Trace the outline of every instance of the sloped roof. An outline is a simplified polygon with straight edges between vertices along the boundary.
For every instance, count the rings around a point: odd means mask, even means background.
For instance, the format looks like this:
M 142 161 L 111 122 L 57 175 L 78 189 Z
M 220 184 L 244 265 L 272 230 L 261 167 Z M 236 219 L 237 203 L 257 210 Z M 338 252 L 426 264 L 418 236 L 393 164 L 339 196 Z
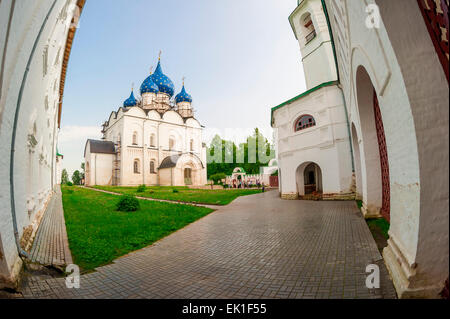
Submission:
M 204 164 L 200 158 L 195 154 L 191 152 L 187 153 L 179 154 L 168 156 L 165 158 L 164 158 L 159 167 L 159 169 L 163 169 L 176 167 L 178 161 L 182 156 L 186 155 L 190 155 L 197 159 L 203 169 L 205 167 Z
M 159 167 L 159 169 L 172 168 L 176 166 L 178 159 L 182 156 L 180 155 L 172 155 L 170 156 L 166 156 L 168 157 L 164 158 Z
M 112 141 L 108 141 L 94 140 L 88 139 L 87 143 L 90 147 L 90 152 L 92 153 L 111 154 L 115 154 L 115 146 L 113 142 Z

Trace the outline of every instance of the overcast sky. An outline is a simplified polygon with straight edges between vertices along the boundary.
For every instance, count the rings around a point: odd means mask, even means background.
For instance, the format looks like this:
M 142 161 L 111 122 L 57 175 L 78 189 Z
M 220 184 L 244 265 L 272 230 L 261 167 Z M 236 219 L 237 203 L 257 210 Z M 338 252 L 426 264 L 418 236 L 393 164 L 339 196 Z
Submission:
M 69 64 L 63 104 L 62 122 L 59 138 L 59 152 L 65 155 L 63 165 L 71 174 L 82 163 L 85 142 L 87 138 L 101 139 L 101 124 L 108 119 L 111 112 L 117 110 L 129 95 L 133 82 L 137 92 L 142 82 L 148 75 L 151 66 L 156 67 L 159 50 L 162 50 L 161 64 L 164 72 L 174 82 L 177 94 L 181 90 L 182 76 L 186 77 L 186 91 L 192 95 L 197 119 L 206 127 L 205 138 L 206 143 L 216 133 L 241 142 L 257 126 L 269 138 L 272 133 L 270 126 L 270 109 L 304 91 L 305 85 L 299 47 L 289 24 L 288 16 L 296 8 L 297 0 L 188 0 L 92 0 L 86 2 L 74 42 Z

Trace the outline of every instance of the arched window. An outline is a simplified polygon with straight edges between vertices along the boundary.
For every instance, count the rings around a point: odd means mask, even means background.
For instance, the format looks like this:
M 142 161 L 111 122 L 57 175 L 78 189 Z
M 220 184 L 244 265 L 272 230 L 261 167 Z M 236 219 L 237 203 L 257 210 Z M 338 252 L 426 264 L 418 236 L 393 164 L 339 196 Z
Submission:
M 132 145 L 136 145 L 138 144 L 137 141 L 138 135 L 137 137 L 137 132 L 134 132 L 132 138 Z
M 311 15 L 308 11 L 301 19 L 301 26 L 302 32 L 305 38 L 305 44 L 309 43 L 310 41 L 316 37 L 316 33 L 313 22 L 311 18 Z
M 295 126 L 295 130 L 296 132 L 302 130 L 316 125 L 316 123 L 314 119 L 311 115 L 303 115 L 296 121 Z
M 133 165 L 133 170 L 135 174 L 139 174 L 140 173 L 139 168 L 140 164 L 139 166 L 139 160 L 137 159 L 135 159 Z
M 175 139 L 172 137 L 170 137 L 169 140 L 169 150 L 173 150 L 175 146 Z
M 151 134 L 150 139 L 150 147 L 154 147 L 156 146 L 155 143 L 155 134 Z
M 152 174 L 156 174 L 155 166 L 155 162 L 156 161 L 152 160 L 150 162 L 150 173 Z
M 194 141 L 192 138 L 190 141 L 190 151 L 193 152 L 194 150 Z

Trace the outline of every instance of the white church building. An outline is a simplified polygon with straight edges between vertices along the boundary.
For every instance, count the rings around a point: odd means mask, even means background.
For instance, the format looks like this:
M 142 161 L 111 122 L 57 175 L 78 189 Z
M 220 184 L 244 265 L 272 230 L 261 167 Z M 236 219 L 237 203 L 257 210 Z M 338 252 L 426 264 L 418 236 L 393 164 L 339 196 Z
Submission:
M 294 16 L 290 21 L 301 50 L 307 88 L 305 92 L 273 108 L 271 122 L 274 132 L 279 169 L 279 187 L 282 198 L 287 199 L 308 198 L 308 195 L 315 193 L 326 199 L 343 199 L 354 198 L 353 189 L 352 163 L 348 124 L 342 91 L 338 86 L 336 66 L 334 60 L 330 35 L 320 1 L 308 1 Z
M 136 99 L 133 90 L 130 96 L 117 111 L 113 111 L 103 126 L 103 140 L 87 140 L 85 148 L 85 185 L 119 185 L 123 186 L 144 185 L 179 186 L 201 186 L 207 184 L 206 169 L 206 146 L 202 142 L 202 135 L 203 127 L 194 116 L 191 95 L 186 92 L 183 80 L 183 86 L 180 93 L 174 96 L 175 90 L 173 82 L 163 73 L 160 60 L 154 73 L 147 77 L 140 87 L 140 98 Z

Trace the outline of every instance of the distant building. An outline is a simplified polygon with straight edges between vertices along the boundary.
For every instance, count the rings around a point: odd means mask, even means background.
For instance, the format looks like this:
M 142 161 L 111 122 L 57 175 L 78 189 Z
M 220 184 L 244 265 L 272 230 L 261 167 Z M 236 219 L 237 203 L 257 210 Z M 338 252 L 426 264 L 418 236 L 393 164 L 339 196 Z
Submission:
M 103 137 L 101 141 L 87 140 L 85 150 L 85 185 L 115 185 L 130 186 L 143 184 L 148 185 L 177 186 L 194 185 L 199 186 L 207 184 L 206 171 L 206 147 L 202 142 L 202 134 L 203 128 L 199 122 L 194 116 L 192 105 L 192 98 L 186 91 L 184 83 L 180 93 L 174 96 L 174 86 L 171 80 L 163 73 L 160 60 L 156 69 L 141 85 L 139 99 L 135 98 L 133 91 L 117 112 L 112 112 L 108 120 L 103 125 Z

